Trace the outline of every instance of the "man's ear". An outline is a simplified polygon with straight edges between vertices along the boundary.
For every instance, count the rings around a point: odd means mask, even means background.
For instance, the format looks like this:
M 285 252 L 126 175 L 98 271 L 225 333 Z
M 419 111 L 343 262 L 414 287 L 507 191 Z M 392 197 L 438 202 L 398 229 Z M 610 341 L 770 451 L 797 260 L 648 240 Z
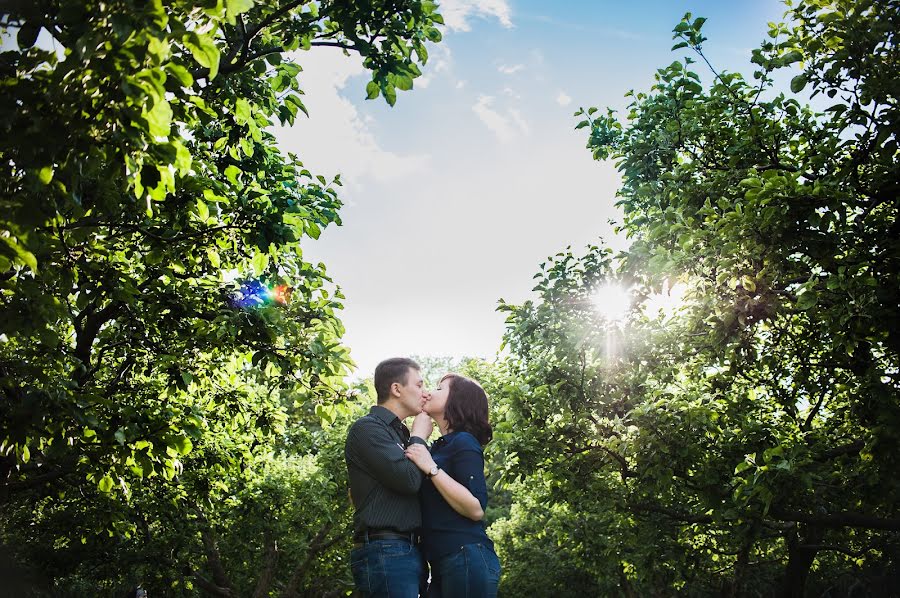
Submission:
M 395 396 L 399 397 L 401 395 L 400 390 L 400 384 L 397 382 L 393 382 L 390 387 L 391 395 Z

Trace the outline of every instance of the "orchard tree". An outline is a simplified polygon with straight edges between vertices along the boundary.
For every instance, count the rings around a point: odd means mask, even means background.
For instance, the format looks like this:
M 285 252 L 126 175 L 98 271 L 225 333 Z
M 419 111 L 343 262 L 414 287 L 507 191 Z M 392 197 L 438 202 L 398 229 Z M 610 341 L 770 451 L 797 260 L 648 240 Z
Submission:
M 227 432 L 206 434 L 183 459 L 183 472 L 177 476 L 177 484 L 160 484 L 154 478 L 131 480 L 129 501 L 86 484 L 63 496 L 43 496 L 38 488 L 26 492 L 4 512 L 4 541 L 16 547 L 18 561 L 32 565 L 20 567 L 19 576 L 32 578 L 31 587 L 44 588 L 44 595 L 121 595 L 140 585 L 152 595 L 270 596 L 343 595 L 353 587 L 346 556 L 349 552 L 351 513 L 343 457 L 343 445 L 348 425 L 367 410 L 368 399 L 339 404 L 334 423 L 323 422 L 308 402 L 292 409 L 290 396 L 283 396 L 280 420 L 273 435 L 257 440 L 266 448 L 245 454 L 239 468 L 226 465 L 236 434 Z M 114 534 L 106 532 L 109 519 L 114 521 Z
M 324 227 L 339 223 L 338 177 L 331 181 L 309 172 L 296 157 L 281 154 L 268 128 L 274 123 L 291 124 L 304 108 L 299 78 L 303 51 L 319 45 L 359 55 L 373 76 L 365 95 L 395 104 L 397 90 L 409 90 L 427 58 L 426 41 L 439 42 L 437 5 L 427 1 L 208 0 L 204 1 L 4 1 L 0 19 L 5 35 L 14 35 L 19 48 L 0 53 L 0 169 L 0 499 L 5 517 L 29 501 L 82 501 L 97 529 L 127 539 L 135 533 L 125 517 L 136 490 L 173 497 L 172 512 L 185 514 L 192 496 L 177 488 L 187 478 L 224 478 L 244 470 L 270 448 L 286 425 L 282 395 L 299 404 L 319 405 L 318 415 L 331 418 L 327 405 L 341 393 L 350 358 L 339 342 L 343 329 L 336 315 L 342 298 L 321 265 L 304 261 L 300 241 L 317 238 Z
M 896 38 L 900 7 L 895 2 L 832 2 L 821 0 L 788 4 L 789 25 L 772 25 L 768 38 L 753 54 L 753 81 L 711 68 L 713 82 L 704 88 L 688 57 L 659 70 L 652 90 L 634 95 L 625 120 L 592 108 L 581 113 L 596 160 L 615 159 L 624 179 L 618 195 L 631 248 L 617 259 L 594 247 L 583 258 L 561 253 L 539 273 L 538 299 L 520 306 L 506 305 L 512 379 L 521 385 L 509 395 L 507 475 L 529 480 L 586 517 L 584 541 L 566 540 L 582 570 L 601 576 L 611 558 L 619 564 L 618 592 L 797 596 L 813 589 L 847 592 L 852 585 L 886 596 L 900 575 L 900 484 L 896 475 L 900 445 L 900 312 L 897 131 Z M 631 307 L 620 320 L 594 306 L 597 291 L 612 283 L 631 293 Z M 701 19 L 688 16 L 675 29 L 676 49 L 688 48 L 705 62 Z M 779 92 L 774 80 L 785 68 L 791 71 L 791 94 Z M 828 100 L 819 112 L 802 103 L 801 93 Z

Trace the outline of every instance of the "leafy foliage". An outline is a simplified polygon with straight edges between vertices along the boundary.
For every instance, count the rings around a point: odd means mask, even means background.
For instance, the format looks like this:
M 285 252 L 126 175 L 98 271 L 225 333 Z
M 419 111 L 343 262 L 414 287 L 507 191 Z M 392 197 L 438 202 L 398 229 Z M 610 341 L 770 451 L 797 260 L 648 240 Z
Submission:
M 19 49 L 0 54 L 0 152 L 2 167 L 0 202 L 0 456 L 5 542 L 20 543 L 11 521 L 34 524 L 45 548 L 52 546 L 60 558 L 89 558 L 88 543 L 110 550 L 109 536 L 125 550 L 140 537 L 167 538 L 145 544 L 147 558 L 171 554 L 176 537 L 187 548 L 201 536 L 203 518 L 230 533 L 245 524 L 236 513 L 251 519 L 299 517 L 281 510 L 292 493 L 309 492 L 324 479 L 330 480 L 321 500 L 340 494 L 333 477 L 290 446 L 310 451 L 309 443 L 289 444 L 284 434 L 297 409 L 314 409 L 315 419 L 335 421 L 350 361 L 337 314 L 342 298 L 321 265 L 304 260 L 301 244 L 339 221 L 338 177 L 330 181 L 305 169 L 297 157 L 282 155 L 268 129 L 276 121 L 290 125 L 304 107 L 299 79 L 302 51 L 321 45 L 359 54 L 373 75 L 367 94 L 395 103 L 397 89 L 410 90 L 442 20 L 433 2 L 236 0 L 196 2 L 42 1 L 7 3 L 1 26 L 15 32 Z M 285 304 L 244 308 L 235 300 L 252 282 L 291 289 Z M 282 497 L 266 513 L 242 510 L 263 487 Z M 238 577 L 221 591 L 245 591 L 250 574 L 237 567 Z M 45 570 L 51 578 L 77 567 L 78 562 Z M 187 558 L 184 579 L 199 569 Z M 230 506 L 222 513 L 210 512 L 210 504 Z M 40 504 L 32 519 L 25 501 Z M 343 507 L 326 510 L 340 520 Z
M 548 262 L 538 274 L 537 299 L 518 306 L 500 304 L 508 314 L 509 412 L 501 428 L 507 480 L 520 480 L 513 517 L 502 527 L 501 552 L 517 559 L 523 547 L 519 535 L 542 529 L 531 517 L 547 522 L 540 549 L 567 553 L 556 572 L 592 582 L 602 593 L 661 594 L 801 595 L 810 589 L 846 592 L 852 584 L 886 596 L 900 573 L 897 460 L 900 437 L 898 315 L 897 88 L 884 77 L 898 60 L 894 37 L 900 13 L 896 3 L 808 1 L 789 6 L 790 26 L 772 24 L 769 37 L 753 54 L 754 84 L 735 73 L 719 73 L 706 89 L 686 59 L 659 70 L 650 92 L 633 94 L 626 121 L 593 108 L 579 112 L 595 159 L 615 159 L 624 178 L 619 194 L 632 247 L 614 261 L 607 251 L 593 246 L 582 258 L 566 251 Z M 624 323 L 608 319 L 592 303 L 592 292 L 611 281 L 630 291 L 632 307 Z M 794 74 L 792 90 L 835 98 L 836 103 L 819 113 L 775 88 L 775 72 L 788 67 Z M 689 15 L 675 29 L 676 49 L 688 47 L 703 59 L 702 19 Z M 519 593 L 546 594 L 518 563 L 504 582 Z M 688 287 L 678 310 L 656 310 L 676 285 Z M 589 532 L 569 531 L 577 513 Z

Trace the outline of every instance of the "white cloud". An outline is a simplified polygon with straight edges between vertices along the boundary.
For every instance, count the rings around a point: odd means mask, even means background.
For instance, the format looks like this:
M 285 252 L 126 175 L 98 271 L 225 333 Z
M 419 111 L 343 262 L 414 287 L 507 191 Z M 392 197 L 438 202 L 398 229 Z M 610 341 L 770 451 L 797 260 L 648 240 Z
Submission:
M 530 127 L 517 109 L 509 109 L 502 113 L 493 108 L 494 97 L 482 95 L 478 99 L 477 103 L 473 106 L 473 110 L 481 121 L 494 133 L 501 142 L 508 142 L 522 134 L 527 135 L 530 131 Z
M 518 64 L 510 66 L 506 65 L 501 65 L 498 67 L 498 71 L 503 74 L 510 75 L 522 70 L 525 68 L 523 64 Z
M 367 178 L 382 182 L 402 177 L 423 168 L 429 161 L 428 156 L 405 156 L 384 149 L 379 143 L 372 129 L 377 123 L 367 114 L 364 118 L 346 96 L 364 98 L 365 78 L 356 76 L 366 73 L 358 56 L 347 56 L 331 48 L 315 48 L 309 51 L 296 53 L 295 58 L 304 69 L 298 77 L 305 94 L 302 98 L 310 114 L 308 119 L 300 112 L 293 127 L 276 126 L 273 131 L 282 149 L 296 154 L 311 171 L 329 178 L 340 173 L 346 186 L 345 191 L 359 191 Z
M 462 89 L 465 87 L 466 83 L 466 81 L 464 80 L 458 80 L 456 84 L 456 89 Z
M 521 95 L 516 92 L 516 91 L 509 87 L 505 87 L 503 90 L 503 93 L 508 96 L 515 99 L 521 99 Z
M 469 21 L 470 17 L 495 18 L 506 28 L 512 27 L 510 6 L 506 0 L 445 0 L 440 3 L 439 12 L 444 18 L 446 27 L 452 31 L 470 31 L 471 27 Z
M 449 69 L 452 63 L 452 58 L 450 49 L 446 42 L 432 46 L 429 51 L 429 59 L 426 65 L 423 69 L 423 75 L 414 80 L 415 89 L 424 89 L 428 87 L 436 75 Z
M 515 124 L 519 131 L 526 135 L 530 133 L 530 127 L 529 125 L 522 116 L 520 110 L 512 108 L 509 111 L 509 115 L 511 119 Z
M 563 91 L 561 89 L 555 99 L 556 102 L 561 106 L 565 106 L 570 105 L 572 98 Z

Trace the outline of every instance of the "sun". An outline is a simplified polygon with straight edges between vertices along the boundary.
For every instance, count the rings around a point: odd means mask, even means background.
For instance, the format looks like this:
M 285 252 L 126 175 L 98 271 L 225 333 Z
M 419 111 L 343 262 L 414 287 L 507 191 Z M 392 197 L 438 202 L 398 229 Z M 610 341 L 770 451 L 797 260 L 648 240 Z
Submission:
M 614 283 L 607 283 L 593 291 L 591 298 L 592 303 L 596 312 L 609 322 L 622 322 L 626 317 L 631 307 L 631 295 L 628 289 Z

